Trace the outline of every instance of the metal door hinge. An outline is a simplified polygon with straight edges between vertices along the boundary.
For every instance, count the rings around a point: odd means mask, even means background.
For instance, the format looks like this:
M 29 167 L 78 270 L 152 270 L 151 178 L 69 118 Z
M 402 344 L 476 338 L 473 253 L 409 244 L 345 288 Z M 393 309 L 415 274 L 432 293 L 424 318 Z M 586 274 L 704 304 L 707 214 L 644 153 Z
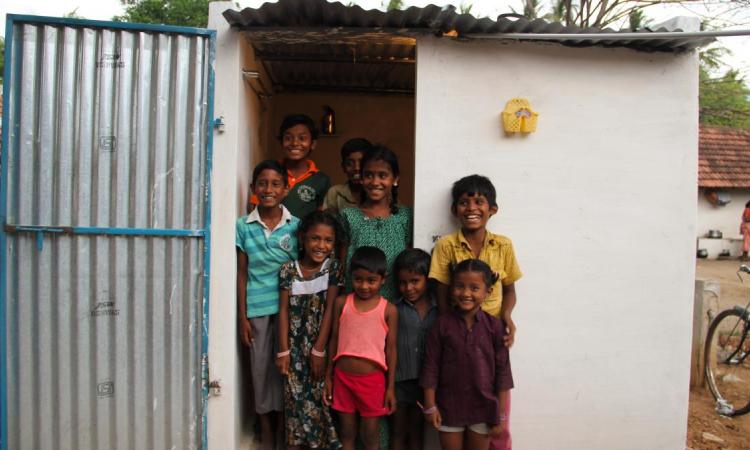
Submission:
M 223 115 L 218 117 L 213 120 L 213 125 L 217 132 L 222 133 L 225 131 L 225 124 Z
M 220 396 L 221 394 L 221 387 L 222 389 L 221 382 L 222 384 L 221 379 L 214 379 L 216 380 L 211 380 L 209 383 L 209 395 L 212 396 Z

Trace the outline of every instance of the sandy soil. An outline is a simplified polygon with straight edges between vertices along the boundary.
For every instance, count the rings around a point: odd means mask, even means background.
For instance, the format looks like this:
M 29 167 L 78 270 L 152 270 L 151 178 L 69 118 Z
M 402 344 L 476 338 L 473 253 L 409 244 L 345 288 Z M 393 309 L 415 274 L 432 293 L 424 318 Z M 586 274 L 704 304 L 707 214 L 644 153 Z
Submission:
M 715 402 L 708 389 L 699 387 L 691 391 L 689 408 L 687 448 L 697 450 L 750 449 L 750 414 L 741 417 L 729 418 L 718 415 L 715 410 Z M 703 279 L 710 279 L 720 282 L 721 286 L 719 301 L 712 308 L 722 309 L 739 304 L 746 305 L 750 300 L 750 276 L 745 277 L 745 284 L 741 283 L 735 274 L 740 263 L 736 260 L 718 261 L 698 260 L 696 276 Z M 711 434 L 724 442 L 714 442 L 706 433 Z

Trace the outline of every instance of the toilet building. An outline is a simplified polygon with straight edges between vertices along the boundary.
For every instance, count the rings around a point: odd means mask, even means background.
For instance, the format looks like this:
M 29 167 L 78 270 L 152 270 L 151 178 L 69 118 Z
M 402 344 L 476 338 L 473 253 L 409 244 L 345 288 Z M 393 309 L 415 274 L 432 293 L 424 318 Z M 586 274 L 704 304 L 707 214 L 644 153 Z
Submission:
M 401 165 L 400 200 L 414 208 L 414 245 L 429 251 L 436 239 L 458 227 L 450 212 L 450 183 L 473 172 L 491 177 L 498 191 L 499 213 L 489 221 L 490 230 L 511 237 L 524 276 L 517 284 L 516 343 L 510 352 L 515 381 L 511 427 L 516 448 L 607 449 L 683 447 L 686 435 L 694 270 L 698 152 L 698 48 L 706 39 L 680 35 L 655 39 L 596 37 L 607 30 L 582 30 L 540 20 L 506 17 L 478 19 L 435 6 L 383 13 L 319 0 L 284 0 L 238 11 L 232 2 L 210 2 L 208 30 L 10 15 L 7 24 L 0 209 L 3 220 L 0 291 L 2 448 L 174 448 L 241 449 L 253 445 L 252 406 L 245 355 L 236 332 L 235 219 L 245 213 L 252 166 L 263 159 L 282 157 L 277 132 L 283 116 L 296 111 L 320 120 L 332 112 L 336 129 L 320 137 L 311 158 L 336 184 L 344 181 L 338 150 L 346 140 L 360 136 L 394 149 Z

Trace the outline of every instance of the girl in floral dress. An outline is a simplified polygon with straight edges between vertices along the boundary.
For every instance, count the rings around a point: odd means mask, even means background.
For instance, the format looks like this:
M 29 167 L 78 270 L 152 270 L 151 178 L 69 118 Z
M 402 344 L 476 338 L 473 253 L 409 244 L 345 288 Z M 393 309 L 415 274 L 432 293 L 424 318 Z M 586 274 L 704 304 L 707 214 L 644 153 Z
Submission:
M 303 219 L 299 224 L 300 259 L 283 264 L 280 271 L 279 337 L 279 351 L 275 363 L 285 379 L 284 401 L 285 405 L 286 439 L 287 449 L 337 449 L 341 448 L 328 407 L 323 403 L 326 350 L 331 329 L 333 304 L 343 280 L 341 266 L 332 256 L 343 235 L 338 229 L 338 221 L 330 212 L 316 211 Z

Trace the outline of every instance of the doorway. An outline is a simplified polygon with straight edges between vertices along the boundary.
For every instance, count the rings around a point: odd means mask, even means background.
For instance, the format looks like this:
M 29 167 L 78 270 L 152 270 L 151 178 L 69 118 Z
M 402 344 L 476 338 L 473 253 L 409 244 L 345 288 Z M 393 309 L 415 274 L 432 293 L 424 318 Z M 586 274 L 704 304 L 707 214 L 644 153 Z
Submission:
M 330 177 L 333 184 L 345 183 L 346 179 L 341 167 L 340 149 L 347 140 L 354 138 L 364 138 L 374 143 L 385 145 L 398 155 L 403 186 L 399 194 L 399 202 L 413 207 L 414 191 L 415 86 L 416 70 L 416 39 L 412 37 L 380 33 L 349 33 L 325 31 L 303 32 L 287 30 L 273 31 L 244 31 L 244 36 L 252 49 L 254 68 L 245 72 L 245 79 L 259 99 L 262 111 L 259 128 L 261 138 L 259 159 L 280 159 L 283 155 L 277 138 L 279 125 L 286 115 L 294 113 L 307 114 L 320 125 L 325 114 L 330 110 L 335 116 L 335 130 L 331 133 L 321 132 L 312 158 L 320 169 Z

